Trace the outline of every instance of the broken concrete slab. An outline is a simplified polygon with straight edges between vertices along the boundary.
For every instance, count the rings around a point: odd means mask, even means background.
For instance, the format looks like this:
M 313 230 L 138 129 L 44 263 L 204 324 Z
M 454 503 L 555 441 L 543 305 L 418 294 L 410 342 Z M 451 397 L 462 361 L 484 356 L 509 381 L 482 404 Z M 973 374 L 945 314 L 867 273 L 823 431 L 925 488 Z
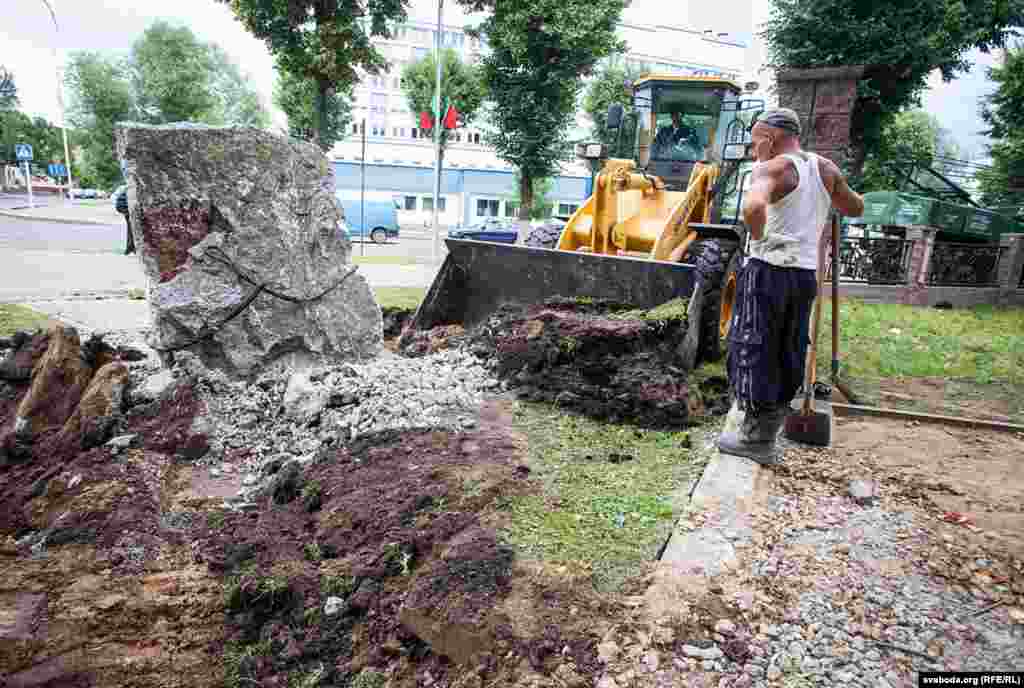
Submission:
M 382 348 L 382 315 L 366 281 L 350 265 L 351 246 L 337 228 L 340 217 L 330 166 L 316 146 L 251 128 L 219 128 L 181 124 L 157 126 L 125 124 L 116 131 L 117 151 L 126 168 L 130 218 L 143 267 L 152 284 L 148 297 L 153 327 L 150 343 L 167 359 L 183 349 L 198 355 L 206 365 L 246 377 L 275 365 L 337 362 L 373 356 Z

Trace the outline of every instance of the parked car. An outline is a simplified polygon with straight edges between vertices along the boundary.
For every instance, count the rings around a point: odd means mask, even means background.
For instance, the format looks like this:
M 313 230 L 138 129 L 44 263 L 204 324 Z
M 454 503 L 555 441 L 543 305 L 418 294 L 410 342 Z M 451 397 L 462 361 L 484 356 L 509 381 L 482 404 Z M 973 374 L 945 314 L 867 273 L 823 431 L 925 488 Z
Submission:
M 518 230 L 516 221 L 500 220 L 489 218 L 468 227 L 449 231 L 448 237 L 453 238 L 514 244 L 517 240 Z M 542 228 L 549 233 L 554 233 L 555 239 L 568 222 L 562 218 L 551 218 L 547 220 L 531 222 L 530 234 Z
M 68 197 L 71 198 L 94 199 L 99 197 L 99 192 L 95 189 L 83 189 L 75 188 L 68 191 Z
M 383 244 L 389 239 L 398 239 L 400 231 L 396 204 L 391 201 L 366 201 L 364 212 L 359 200 L 347 200 L 338 198 L 343 211 L 345 227 L 351 238 L 365 239 L 367 235 L 374 243 Z
M 517 235 L 517 227 L 514 221 L 502 220 L 495 218 L 487 218 L 463 228 L 450 229 L 447 237 L 457 239 L 467 239 L 503 243 L 515 243 Z
M 119 195 L 126 190 L 126 185 L 121 185 L 112 192 L 110 197 L 112 202 L 112 205 L 116 211 L 117 209 L 117 200 Z

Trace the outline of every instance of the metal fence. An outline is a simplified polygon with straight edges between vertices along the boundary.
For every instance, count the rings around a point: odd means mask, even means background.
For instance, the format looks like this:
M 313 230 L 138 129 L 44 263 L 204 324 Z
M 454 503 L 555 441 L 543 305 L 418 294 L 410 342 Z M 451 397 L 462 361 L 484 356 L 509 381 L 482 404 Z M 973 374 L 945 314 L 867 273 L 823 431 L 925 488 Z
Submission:
M 989 244 L 970 244 L 946 242 L 936 242 L 933 246 L 927 279 L 927 284 L 939 286 L 997 286 L 999 262 L 1006 247 Z
M 911 251 L 914 242 L 902 239 L 877 238 L 842 239 L 839 250 L 840 281 L 873 284 L 905 284 L 907 280 Z M 832 261 L 828 260 L 827 279 L 831 281 L 833 273 Z

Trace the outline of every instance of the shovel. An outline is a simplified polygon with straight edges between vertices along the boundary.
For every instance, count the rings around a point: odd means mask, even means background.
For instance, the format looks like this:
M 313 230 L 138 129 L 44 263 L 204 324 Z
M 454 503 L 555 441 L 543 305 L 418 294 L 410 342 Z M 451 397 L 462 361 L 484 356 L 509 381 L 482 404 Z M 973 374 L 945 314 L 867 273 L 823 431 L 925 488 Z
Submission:
M 820 328 L 821 306 L 825 268 L 824 251 L 819 251 L 817 270 L 817 288 L 810 334 L 810 343 L 805 368 L 804 400 L 800 411 L 785 418 L 784 433 L 788 440 L 818 446 L 829 446 L 831 438 L 831 419 L 829 414 L 815 411 L 813 403 L 818 334 Z M 832 214 L 832 233 L 834 237 L 838 230 L 838 215 Z

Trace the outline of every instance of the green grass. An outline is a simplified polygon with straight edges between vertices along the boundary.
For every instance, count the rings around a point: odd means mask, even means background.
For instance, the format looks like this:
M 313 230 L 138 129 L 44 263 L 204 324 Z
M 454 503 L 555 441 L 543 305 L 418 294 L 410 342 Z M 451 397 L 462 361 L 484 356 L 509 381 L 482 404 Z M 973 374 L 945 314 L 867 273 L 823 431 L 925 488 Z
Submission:
M 357 255 L 352 255 L 352 262 L 357 265 L 408 265 L 415 264 L 415 260 L 407 256 L 370 255 L 363 256 Z
M 902 407 L 911 410 L 952 415 L 975 415 L 991 413 L 1008 416 L 1018 422 L 1024 421 L 1024 308 L 998 308 L 990 306 L 948 310 L 889 304 L 867 304 L 853 299 L 841 301 L 839 357 L 842 376 L 863 403 Z M 831 378 L 831 301 L 825 301 L 817 365 L 818 379 L 828 382 Z
M 608 424 L 564 413 L 548 405 L 516 403 L 516 424 L 528 436 L 530 465 L 544 484 L 544 494 L 512 498 L 509 504 L 513 517 L 506 534 L 510 542 L 530 555 L 551 562 L 572 562 L 590 567 L 595 585 L 602 590 L 615 590 L 645 562 L 652 561 L 671 530 L 676 515 L 681 512 L 685 504 L 678 497 L 700 470 L 700 456 L 684 447 L 689 446 L 689 433 L 645 430 L 629 426 Z M 608 460 L 612 453 L 632 456 L 632 460 L 615 463 Z
M 49 317 L 24 306 L 13 304 L 0 304 L 0 336 L 9 336 L 17 331 L 22 330 L 31 332 L 39 328 L 46 328 L 51 322 Z
M 424 297 L 426 293 L 426 289 L 417 287 L 376 287 L 373 290 L 381 307 L 402 308 L 413 309 L 417 308 Z
M 840 359 L 844 372 L 852 379 L 863 381 L 907 377 L 940 377 L 965 380 L 980 384 L 1000 382 L 1024 385 L 1024 308 L 999 308 L 984 306 L 968 309 L 945 310 L 889 304 L 866 304 L 854 299 L 840 302 Z M 831 358 L 831 303 L 825 301 L 819 345 L 818 372 L 828 378 Z

